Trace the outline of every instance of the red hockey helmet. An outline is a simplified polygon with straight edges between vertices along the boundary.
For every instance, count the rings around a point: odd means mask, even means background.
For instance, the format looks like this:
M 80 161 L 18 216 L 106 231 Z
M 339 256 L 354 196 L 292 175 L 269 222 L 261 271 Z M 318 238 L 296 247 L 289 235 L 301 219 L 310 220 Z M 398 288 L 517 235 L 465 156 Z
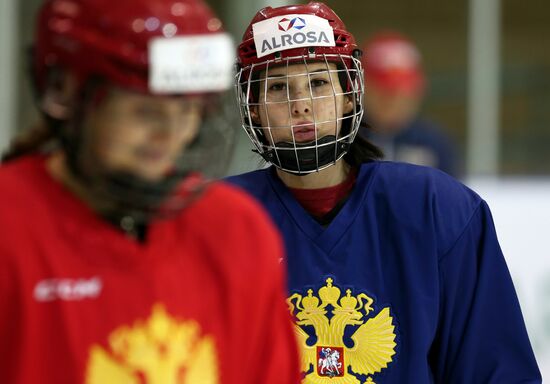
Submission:
M 417 47 L 410 39 L 396 31 L 382 31 L 371 37 L 371 39 L 364 44 L 364 50 L 365 54 L 363 64 L 365 68 L 365 77 L 368 83 L 378 88 L 390 93 L 403 93 L 413 95 L 422 94 L 426 85 L 426 81 L 421 61 L 421 55 Z
M 336 55 L 353 56 L 354 51 L 358 49 L 354 36 L 348 32 L 344 23 L 333 10 L 324 3 L 315 2 L 311 2 L 305 5 L 292 5 L 275 8 L 269 7 L 264 8 L 257 13 L 250 23 L 243 36 L 242 41 L 238 47 L 238 60 L 241 66 L 247 66 L 253 64 L 257 64 L 264 61 L 299 56 L 306 56 L 327 54 Z M 279 30 L 301 29 L 305 22 L 299 16 L 288 21 L 287 15 L 312 15 L 328 21 L 333 32 L 334 46 L 317 45 L 324 38 L 319 38 L 307 46 L 302 46 L 294 48 L 289 44 L 287 49 L 274 52 L 264 56 L 261 47 L 259 53 L 256 46 L 254 32 L 254 25 L 260 22 L 270 19 L 276 19 Z M 268 41 L 264 47 L 267 51 L 270 42 Z M 291 39 L 290 43 L 294 43 Z
M 140 91 L 149 92 L 151 69 L 150 51 L 151 43 L 157 38 L 189 37 L 198 35 L 207 36 L 226 35 L 222 33 L 222 24 L 202 0 L 47 0 L 40 12 L 35 37 L 34 56 L 32 66 L 38 91 L 42 92 L 46 84 L 46 77 L 49 69 L 56 66 L 73 71 L 81 85 L 92 76 L 99 76 L 116 85 Z M 231 78 L 230 70 L 226 77 Z
M 203 0 L 45 0 L 38 16 L 32 62 L 32 68 L 38 97 L 42 97 L 51 85 L 51 77 L 58 69 L 71 73 L 77 80 L 78 90 L 85 91 L 87 86 L 99 96 L 106 87 L 114 86 L 137 92 L 174 96 L 187 95 L 219 95 L 232 86 L 235 53 L 230 37 L 222 30 L 222 24 Z M 83 133 L 85 126 L 80 115 L 70 116 L 75 121 L 47 119 L 55 128 L 55 133 L 67 155 L 69 169 L 87 188 L 97 201 L 103 201 L 110 211 L 102 213 L 115 221 L 127 216 L 139 221 L 146 221 L 160 213 L 161 203 L 170 207 L 166 211 L 177 212 L 187 203 L 187 198 L 166 202 L 189 171 L 199 170 L 216 172 L 214 155 L 226 154 L 229 148 L 226 142 L 232 142 L 230 130 L 221 113 L 205 113 L 201 121 L 202 125 L 193 145 L 182 149 L 181 154 L 174 161 L 173 167 L 162 180 L 153 182 L 145 180 L 136 175 L 109 169 L 96 160 L 96 152 L 83 148 L 91 143 Z M 97 100 L 81 91 L 79 103 Z M 210 137 L 218 139 L 217 143 L 212 143 Z M 219 140 L 220 134 L 227 140 Z M 83 163 L 91 165 L 84 168 Z

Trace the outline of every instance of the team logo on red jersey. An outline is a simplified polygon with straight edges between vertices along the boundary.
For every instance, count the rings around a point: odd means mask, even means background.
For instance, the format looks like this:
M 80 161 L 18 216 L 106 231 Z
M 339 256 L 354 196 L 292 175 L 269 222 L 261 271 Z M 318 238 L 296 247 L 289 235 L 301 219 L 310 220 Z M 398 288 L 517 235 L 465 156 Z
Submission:
M 341 347 L 329 347 L 317 346 L 317 355 L 318 359 L 317 370 L 317 374 L 322 377 L 342 377 L 344 374 L 345 365 L 344 364 L 344 349 Z
M 151 315 L 145 319 L 137 319 L 132 325 L 122 325 L 111 332 L 107 339 L 108 343 L 91 345 L 84 384 L 126 383 L 131 384 L 220 384 L 218 355 L 214 338 L 202 332 L 200 325 L 192 320 L 179 318 L 171 315 L 162 305 L 158 304 L 153 307 Z
M 281 19 L 278 24 L 278 26 L 279 30 L 283 31 L 287 31 L 293 28 L 299 30 L 300 30 L 306 26 L 306 23 L 304 19 L 300 17 L 296 17 L 291 19 L 285 18 Z
M 79 301 L 89 299 L 97 299 L 102 291 L 103 284 L 101 278 L 97 277 L 89 278 L 81 278 L 77 279 L 63 278 L 45 279 L 38 282 L 35 286 L 33 292 L 34 299 L 39 302 L 49 302 L 58 300 L 65 301 Z

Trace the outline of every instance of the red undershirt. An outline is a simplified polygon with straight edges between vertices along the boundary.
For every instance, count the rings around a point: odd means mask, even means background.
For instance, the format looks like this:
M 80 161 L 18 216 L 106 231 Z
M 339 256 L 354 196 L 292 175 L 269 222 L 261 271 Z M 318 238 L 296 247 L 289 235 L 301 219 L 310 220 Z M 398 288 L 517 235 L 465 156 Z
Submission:
M 306 211 L 316 218 L 321 218 L 333 210 L 336 205 L 343 199 L 348 196 L 354 185 L 356 180 L 356 171 L 352 170 L 345 181 L 337 185 L 325 188 L 315 189 L 307 189 L 289 188 L 293 195 Z

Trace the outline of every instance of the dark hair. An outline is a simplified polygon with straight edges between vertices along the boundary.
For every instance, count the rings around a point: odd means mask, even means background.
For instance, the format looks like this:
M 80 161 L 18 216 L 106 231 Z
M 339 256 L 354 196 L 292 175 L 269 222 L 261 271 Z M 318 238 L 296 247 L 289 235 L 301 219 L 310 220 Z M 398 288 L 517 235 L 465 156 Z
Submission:
M 357 167 L 364 163 L 366 163 L 382 159 L 384 155 L 381 149 L 369 141 L 360 134 L 361 129 L 360 129 L 350 147 L 348 151 L 344 156 L 344 160 L 353 167 Z M 362 121 L 360 128 L 370 129 L 369 125 Z
M 55 145 L 60 146 L 67 150 L 67 141 L 66 130 L 67 120 L 61 120 L 52 116 L 45 111 L 42 106 L 42 100 L 44 91 L 40 90 L 37 84 L 34 72 L 31 71 L 31 83 L 35 104 L 40 114 L 40 120 L 29 129 L 16 136 L 12 141 L 6 152 L 1 155 L 0 162 L 4 163 L 26 155 L 37 153 L 46 150 Z M 91 75 L 74 97 L 76 106 L 74 113 L 78 121 L 78 116 L 83 116 L 87 103 L 97 96 L 96 91 L 104 84 L 103 79 Z M 49 68 L 47 76 L 47 87 L 52 86 L 60 86 L 66 72 L 62 67 Z M 28 59 L 32 60 L 32 48 Z
M 57 140 L 57 136 L 51 126 L 51 125 L 44 121 L 41 121 L 29 129 L 15 137 L 12 141 L 9 148 L 2 154 L 1 161 L 3 163 L 13 160 L 25 155 L 38 152 L 45 148 L 49 144 Z
M 29 76 L 32 94 L 34 102 L 40 113 L 41 119 L 29 128 L 17 135 L 11 140 L 10 145 L 5 152 L 0 155 L 0 163 L 5 163 L 23 156 L 39 152 L 49 145 L 59 141 L 58 132 L 61 122 L 54 119 L 44 112 L 40 105 L 43 94 L 38 85 L 36 73 L 33 69 L 33 64 L 35 52 L 34 46 L 30 46 L 27 50 L 26 60 L 27 72 Z M 58 66 L 54 68 L 50 68 L 46 76 L 46 80 L 48 84 L 59 83 L 63 72 Z

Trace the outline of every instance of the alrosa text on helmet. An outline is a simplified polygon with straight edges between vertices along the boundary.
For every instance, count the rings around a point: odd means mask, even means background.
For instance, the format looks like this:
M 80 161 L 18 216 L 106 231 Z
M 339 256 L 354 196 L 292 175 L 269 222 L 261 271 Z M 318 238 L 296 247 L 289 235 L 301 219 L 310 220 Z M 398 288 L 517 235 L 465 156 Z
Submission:
M 262 54 L 268 51 L 290 49 L 296 46 L 302 46 L 306 43 L 309 45 L 321 45 L 322 43 L 331 44 L 329 39 L 324 31 L 316 32 L 318 31 L 310 31 L 305 33 L 301 32 L 297 32 L 292 34 L 283 34 L 278 36 L 274 36 L 269 39 L 263 39 L 261 47 L 261 52 Z

